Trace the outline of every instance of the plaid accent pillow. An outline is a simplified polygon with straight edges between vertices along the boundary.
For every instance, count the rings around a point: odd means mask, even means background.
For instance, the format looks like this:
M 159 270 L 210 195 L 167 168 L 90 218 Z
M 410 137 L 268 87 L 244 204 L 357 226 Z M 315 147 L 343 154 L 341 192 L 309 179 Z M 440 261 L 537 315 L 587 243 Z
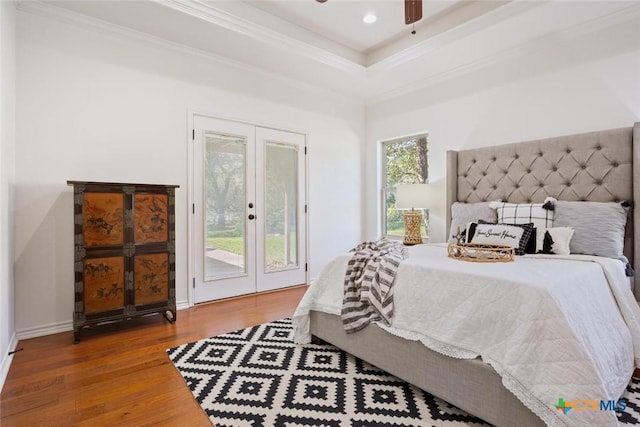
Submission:
M 499 202 L 491 202 L 490 207 L 496 209 L 498 219 L 498 223 L 513 224 L 522 224 L 533 223 L 534 228 L 552 228 L 554 220 L 555 199 L 548 197 L 543 203 L 527 204 L 522 204 Z

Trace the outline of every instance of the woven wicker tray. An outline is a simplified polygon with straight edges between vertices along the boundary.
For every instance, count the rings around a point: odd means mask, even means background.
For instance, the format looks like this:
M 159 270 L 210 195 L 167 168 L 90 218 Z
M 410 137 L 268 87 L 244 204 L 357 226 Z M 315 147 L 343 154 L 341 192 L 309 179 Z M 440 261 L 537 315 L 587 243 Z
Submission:
M 506 245 L 497 245 L 470 243 L 452 243 L 448 245 L 448 256 L 455 259 L 473 262 L 506 262 L 513 261 L 515 258 L 514 248 Z

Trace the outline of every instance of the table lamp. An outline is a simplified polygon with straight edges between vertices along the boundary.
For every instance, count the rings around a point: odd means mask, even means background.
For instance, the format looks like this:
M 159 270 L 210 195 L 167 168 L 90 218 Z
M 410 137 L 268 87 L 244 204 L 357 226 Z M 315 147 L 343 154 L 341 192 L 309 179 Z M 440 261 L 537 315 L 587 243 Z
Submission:
M 402 184 L 396 186 L 396 208 L 399 210 L 407 210 L 404 214 L 405 232 L 403 244 L 408 245 L 422 244 L 421 225 L 423 216 L 422 212 L 415 209 L 426 209 L 434 203 L 433 187 L 428 184 Z

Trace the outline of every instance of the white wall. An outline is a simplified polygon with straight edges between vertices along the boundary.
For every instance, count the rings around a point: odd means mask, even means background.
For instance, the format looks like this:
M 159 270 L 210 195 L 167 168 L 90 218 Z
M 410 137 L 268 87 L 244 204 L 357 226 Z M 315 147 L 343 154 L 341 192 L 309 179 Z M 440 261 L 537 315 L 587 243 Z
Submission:
M 332 256 L 354 245 L 364 237 L 374 238 L 379 235 L 378 141 L 425 131 L 430 133 L 430 180 L 441 187 L 441 199 L 430 211 L 432 242 L 445 240 L 445 151 L 630 125 L 640 119 L 640 21 L 637 14 L 623 15 L 527 42 L 522 46 L 420 82 L 410 94 L 369 103 L 365 113 L 361 103 L 309 87 L 146 40 L 77 23 L 70 17 L 64 20 L 18 11 L 17 108 L 15 167 L 15 239 L 16 329 L 23 338 L 70 328 L 73 296 L 71 189 L 65 184 L 68 179 L 170 183 L 181 185 L 177 197 L 177 298 L 183 304 L 187 299 L 187 109 L 307 132 L 310 152 L 310 272 L 312 278 Z M 7 100 L 14 91 L 3 77 L 3 160 L 11 126 L 5 126 Z M 2 44 L 3 74 L 11 51 L 4 48 L 12 33 L 3 11 Z M 471 41 L 478 44 L 512 36 L 493 27 Z M 0 172 L 3 190 L 13 176 L 4 168 Z M 11 241 L 10 228 L 2 236 L 3 245 Z M 451 49 L 451 55 L 465 55 L 460 49 Z M 10 189 L 3 192 L 1 196 L 11 198 Z
M 4 383 L 12 357 L 7 354 L 15 348 L 16 341 L 14 315 L 13 244 L 13 200 L 15 129 L 16 43 L 15 37 L 16 25 L 16 10 L 13 2 L 0 2 L 0 158 L 0 312 L 0 391 Z
M 361 103 L 271 76 L 225 64 L 207 57 L 179 50 L 151 41 L 20 11 L 18 17 L 16 191 L 15 247 L 16 327 L 20 338 L 69 329 L 73 310 L 73 245 L 72 193 L 65 181 L 77 180 L 164 183 L 181 185 L 177 195 L 177 245 L 177 302 L 184 305 L 187 300 L 187 275 L 188 161 L 187 157 L 188 109 L 220 116 L 267 124 L 307 133 L 309 146 L 310 272 L 312 278 L 327 260 L 361 240 L 361 218 L 362 150 L 364 130 L 364 108 Z
M 430 181 L 438 186 L 441 196 L 439 202 L 430 209 L 431 242 L 445 241 L 445 169 L 446 151 L 620 127 L 628 127 L 640 119 L 640 20 L 637 13 L 606 23 L 592 23 L 591 27 L 532 41 L 515 52 L 492 58 L 469 72 L 439 76 L 437 82 L 428 83 L 410 94 L 372 104 L 367 107 L 366 194 L 366 237 L 373 238 L 380 233 L 379 211 L 376 207 L 379 191 L 377 146 L 380 141 L 398 136 L 429 131 Z M 498 34 L 494 37 L 509 37 L 509 34 Z

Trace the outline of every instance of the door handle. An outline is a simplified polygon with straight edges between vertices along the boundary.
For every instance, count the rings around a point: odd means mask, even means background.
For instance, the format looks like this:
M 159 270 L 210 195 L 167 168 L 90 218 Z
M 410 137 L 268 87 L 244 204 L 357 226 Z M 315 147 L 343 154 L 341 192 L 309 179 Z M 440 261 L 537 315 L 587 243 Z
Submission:
M 255 219 L 255 215 L 253 214 L 249 214 L 248 217 L 249 220 L 251 220 Z

